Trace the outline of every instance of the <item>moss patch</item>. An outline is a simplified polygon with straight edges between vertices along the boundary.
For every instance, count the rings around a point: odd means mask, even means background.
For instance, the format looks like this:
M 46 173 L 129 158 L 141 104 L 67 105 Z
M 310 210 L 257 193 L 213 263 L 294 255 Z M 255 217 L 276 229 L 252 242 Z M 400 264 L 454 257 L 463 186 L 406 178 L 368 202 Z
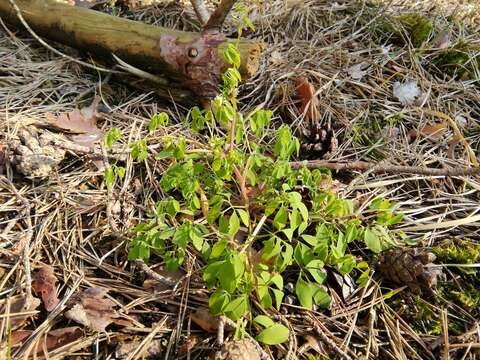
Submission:
M 460 78 L 474 78 L 475 76 L 474 68 L 480 66 L 480 46 L 467 43 L 468 42 L 460 41 L 454 46 L 441 52 L 438 56 L 433 59 L 432 65 L 442 73 L 446 73 L 450 76 L 454 76 Z
M 430 34 L 434 31 L 434 27 L 432 21 L 426 17 L 422 15 L 414 13 L 408 13 L 397 16 L 388 16 L 381 19 L 374 25 L 374 33 L 384 41 L 388 40 L 403 46 L 409 42 L 416 47 L 420 47 L 429 38 Z

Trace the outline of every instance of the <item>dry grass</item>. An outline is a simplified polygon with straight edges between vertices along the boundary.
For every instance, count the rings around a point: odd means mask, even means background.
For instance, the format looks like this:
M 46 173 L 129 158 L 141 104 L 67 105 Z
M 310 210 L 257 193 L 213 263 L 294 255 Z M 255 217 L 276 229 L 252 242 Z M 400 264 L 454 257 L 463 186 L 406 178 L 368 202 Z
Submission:
M 393 1 L 388 8 L 355 1 L 310 0 L 304 1 L 275 1 L 254 21 L 258 31 L 251 37 L 265 40 L 268 46 L 261 72 L 242 87 L 240 97 L 243 110 L 248 111 L 261 104 L 275 111 L 275 124 L 288 123 L 296 128 L 306 126 L 295 101 L 294 80 L 300 75 L 306 76 L 319 94 L 321 122 L 334 128 L 340 145 L 328 158 L 335 161 L 383 161 L 388 164 L 439 167 L 472 166 L 468 148 L 460 144 L 450 158 L 449 144 L 455 134 L 454 122 L 478 158 L 480 146 L 480 92 L 478 67 L 475 78 L 459 81 L 432 70 L 429 65 L 438 50 L 418 51 L 407 45 L 389 48 L 372 35 L 371 24 L 386 14 L 415 10 L 424 13 L 441 29 L 451 26 L 448 16 L 453 12 L 464 19 L 451 27 L 452 42 L 460 40 L 480 44 L 480 12 L 475 0 L 460 3 L 453 9 L 449 1 Z M 5 177 L 11 180 L 15 189 L 0 180 L 0 299 L 22 294 L 28 281 L 21 258 L 15 250 L 28 228 L 27 215 L 34 235 L 30 242 L 29 263 L 32 271 L 46 264 L 52 265 L 60 282 L 61 305 L 78 288 L 99 286 L 107 288 L 123 319 L 131 321 L 128 327 L 111 326 L 106 333 L 96 335 L 87 332 L 81 340 L 52 352 L 51 358 L 77 355 L 81 358 L 114 358 L 116 344 L 133 340 L 148 342 L 158 339 L 164 340 L 163 359 L 206 358 L 215 344 L 215 335 L 205 334 L 189 322 L 189 313 L 208 302 L 206 289 L 197 288 L 199 265 L 192 254 L 188 254 L 183 269 L 174 280 L 184 279 L 178 288 L 146 289 L 138 278 L 139 270 L 126 259 L 128 240 L 123 235 L 140 222 L 163 194 L 158 181 L 166 165 L 149 158 L 143 166 L 127 159 L 125 180 L 109 192 L 102 181 L 103 172 L 98 170 L 87 156 L 70 154 L 59 169 L 43 182 L 24 179 L 7 164 Z M 279 356 L 306 359 L 307 353 L 329 353 L 329 358 L 360 359 L 437 359 L 442 352 L 442 335 L 409 323 L 419 305 L 405 288 L 395 289 L 391 300 L 375 274 L 365 288 L 355 291 L 345 300 L 339 296 L 328 314 L 302 310 L 291 305 L 285 315 L 276 315 L 294 331 L 290 343 L 277 349 Z M 418 246 L 431 248 L 445 239 L 458 238 L 477 242 L 480 238 L 480 177 L 446 177 L 358 172 L 341 178 L 340 195 L 349 198 L 371 198 L 384 195 L 398 202 L 406 217 L 400 226 Z M 72 110 L 81 93 L 98 85 L 98 75 L 51 54 L 23 33 L 0 32 L 0 147 L 15 138 L 20 127 L 43 118 L 47 112 L 57 113 Z M 110 110 L 102 125 L 102 129 L 119 128 L 125 136 L 115 149 L 120 151 L 138 139 L 146 139 L 154 148 L 166 136 L 187 136 L 189 151 L 202 149 L 202 136 L 193 136 L 182 120 L 186 110 L 163 101 L 154 94 L 135 90 L 118 80 L 96 89 Z M 450 341 L 458 344 L 449 353 L 454 358 L 475 359 L 480 340 L 478 333 L 479 320 L 446 298 L 442 303 L 427 305 L 434 317 L 440 319 L 443 311 L 460 326 Z M 160 5 L 124 15 L 140 20 L 184 30 L 198 30 L 199 26 L 190 9 L 175 5 Z M 425 95 L 420 105 L 404 106 L 392 96 L 393 81 L 414 78 Z M 47 315 L 41 309 L 32 327 L 36 329 L 29 342 L 14 351 L 17 359 L 43 333 L 66 324 L 59 310 Z M 410 142 L 407 135 L 410 130 L 445 121 L 445 135 L 437 139 L 422 135 Z M 148 134 L 147 125 L 152 115 L 166 110 L 176 123 L 154 135 Z M 352 79 L 347 69 L 365 62 L 365 75 L 359 80 Z M 456 272 L 446 271 L 461 289 L 464 281 Z M 6 343 L 9 329 L 2 327 L 0 343 Z M 197 344 L 183 353 L 181 347 L 193 339 Z M 29 203 L 31 211 L 25 213 L 25 201 Z M 235 32 L 233 23 L 226 31 Z M 134 351 L 129 358 L 139 358 Z

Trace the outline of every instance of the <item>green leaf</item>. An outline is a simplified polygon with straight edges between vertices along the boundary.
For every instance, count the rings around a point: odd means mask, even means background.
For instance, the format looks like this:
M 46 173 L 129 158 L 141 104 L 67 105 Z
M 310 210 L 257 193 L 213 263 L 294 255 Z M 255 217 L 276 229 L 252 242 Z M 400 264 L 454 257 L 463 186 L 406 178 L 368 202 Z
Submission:
M 168 124 L 169 122 L 169 117 L 167 113 L 163 112 L 153 116 L 149 124 L 148 129 L 149 127 L 149 132 L 153 132 L 160 126 L 164 126 Z
M 115 172 L 115 174 L 119 179 L 123 179 L 125 176 L 126 170 L 125 168 L 121 166 L 114 165 L 112 166 Z
M 235 46 L 234 44 L 230 43 L 227 45 L 227 49 L 224 52 L 224 57 L 227 62 L 232 65 L 233 65 L 238 68 L 240 67 L 240 60 L 241 62 L 240 54 L 238 50 Z
M 299 277 L 296 284 L 295 291 L 299 301 L 301 305 L 302 306 L 308 309 L 311 309 L 313 304 L 313 300 L 314 290 L 310 283 L 309 283 L 305 281 L 300 277 Z
M 327 276 L 326 272 L 322 271 L 324 265 L 323 261 L 317 259 L 313 259 L 315 260 L 312 260 L 305 266 L 306 268 L 318 284 L 322 284 L 325 280 Z
M 106 184 L 108 188 L 111 188 L 115 180 L 115 173 L 113 167 L 109 166 L 111 167 L 106 168 L 104 174 Z
M 248 212 L 243 209 L 236 209 L 236 210 L 245 226 L 249 227 L 249 216 Z
M 241 318 L 244 314 L 248 312 L 249 308 L 248 301 L 248 297 L 247 295 L 243 295 L 228 303 L 223 310 L 228 317 L 235 321 Z
M 359 285 L 360 288 L 362 288 L 366 286 L 369 278 L 370 272 L 370 268 L 368 268 L 364 271 L 363 271 L 356 281 L 356 284 Z
M 276 308 L 278 310 L 279 310 L 284 296 L 284 292 L 280 290 L 271 288 L 273 289 L 270 290 L 273 292 L 275 298 Z
M 111 128 L 107 133 L 105 137 L 105 143 L 107 147 L 107 148 L 111 149 L 113 145 L 114 142 L 116 142 L 121 139 L 122 135 L 119 129 L 117 128 Z
M 278 229 L 280 230 L 286 226 L 287 221 L 288 217 L 288 213 L 286 208 L 282 206 L 277 212 L 273 221 L 273 225 Z
M 254 322 L 259 323 L 257 324 L 264 326 L 262 327 L 267 328 L 272 326 L 276 323 L 269 317 L 264 315 L 258 315 L 258 316 L 254 318 Z
M 364 240 L 366 245 L 368 249 L 376 253 L 380 253 L 382 250 L 382 246 L 380 238 L 377 234 L 376 232 L 369 228 L 366 228 L 364 232 Z
M 243 16 L 243 20 L 252 31 L 255 31 L 254 25 L 252 24 L 250 20 L 247 16 Z
M 324 309 L 328 309 L 331 303 L 331 299 L 327 292 L 322 288 L 318 288 L 315 292 L 314 296 L 314 300 L 315 304 Z
M 237 215 L 237 212 L 234 211 L 230 217 L 229 222 L 229 228 L 228 233 L 230 237 L 234 237 L 235 235 L 238 231 L 240 227 L 240 221 Z
M 271 237 L 271 238 L 263 243 L 264 246 L 262 254 L 262 260 L 268 260 L 277 255 L 281 252 L 281 244 L 280 240 L 276 237 Z
M 287 341 L 289 337 L 289 332 L 288 328 L 281 324 L 275 324 L 271 326 L 264 330 L 256 337 L 257 341 L 261 342 L 268 345 L 274 345 L 283 343 Z
M 230 301 L 230 295 L 225 291 L 221 290 L 217 290 L 210 296 L 209 301 L 209 307 L 213 315 L 218 315 L 222 313 L 224 308 L 225 308 Z
M 300 242 L 298 242 L 295 248 L 294 252 L 294 256 L 295 260 L 299 266 L 303 266 L 307 264 L 315 258 L 314 254 L 313 253 L 309 247 L 305 245 Z
M 293 237 L 294 232 L 295 230 L 291 228 L 287 228 L 289 229 L 283 229 L 282 231 L 286 236 L 289 241 L 291 241 Z
M 222 255 L 228 244 L 228 242 L 224 240 L 220 240 L 214 244 L 212 249 L 211 251 L 210 258 L 212 259 L 220 257 Z

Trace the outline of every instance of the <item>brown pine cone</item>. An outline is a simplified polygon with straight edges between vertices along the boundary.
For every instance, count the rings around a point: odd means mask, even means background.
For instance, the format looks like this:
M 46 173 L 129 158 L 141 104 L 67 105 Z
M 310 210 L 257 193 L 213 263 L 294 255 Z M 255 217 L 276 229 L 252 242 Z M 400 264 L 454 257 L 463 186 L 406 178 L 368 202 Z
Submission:
M 438 277 L 443 274 L 441 268 L 431 266 L 436 258 L 434 254 L 429 252 L 416 249 L 394 249 L 383 252 L 380 257 L 378 267 L 381 273 L 385 279 L 399 285 L 407 285 L 411 290 L 417 294 L 432 294 L 437 285 Z

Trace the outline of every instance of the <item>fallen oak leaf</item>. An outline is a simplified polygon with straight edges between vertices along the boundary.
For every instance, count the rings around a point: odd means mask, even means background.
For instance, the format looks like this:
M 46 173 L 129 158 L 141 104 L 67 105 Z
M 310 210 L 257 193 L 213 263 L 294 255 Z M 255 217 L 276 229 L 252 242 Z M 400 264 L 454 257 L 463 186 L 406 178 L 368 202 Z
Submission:
M 51 351 L 64 346 L 77 340 L 83 336 L 83 332 L 81 328 L 77 327 L 66 327 L 68 328 L 63 328 L 52 330 L 42 336 L 37 340 L 37 344 L 33 346 L 36 350 L 36 355 L 46 356 L 44 349 Z M 12 333 L 11 338 L 11 343 L 13 347 L 18 346 L 34 332 L 33 330 L 17 330 Z
M 80 109 L 75 109 L 68 113 L 61 114 L 56 116 L 50 113 L 46 114 L 47 121 L 47 125 L 61 131 L 72 133 L 71 137 L 72 141 L 80 145 L 86 146 L 90 148 L 94 147 L 95 143 L 103 139 L 104 134 L 97 126 L 97 121 L 100 117 L 98 110 L 100 98 L 96 97 L 90 106 Z
M 300 101 L 300 105 L 299 110 L 301 114 L 305 114 L 306 119 L 312 122 L 318 122 L 320 119 L 320 114 L 318 108 L 319 103 L 318 98 L 315 94 L 315 90 L 312 84 L 304 77 L 297 77 L 295 81 L 296 85 L 296 93 L 297 97 Z
M 0 303 L 0 314 L 2 318 L 0 325 L 2 328 L 6 328 L 4 323 L 2 323 L 6 321 L 10 325 L 12 329 L 16 329 L 23 325 L 24 322 L 33 315 L 29 313 L 37 309 L 41 302 L 39 298 L 32 297 L 29 303 L 25 296 L 16 296 L 5 299 L 1 305 Z M 10 303 L 6 304 L 8 300 Z M 8 317 L 7 315 L 7 311 L 8 309 Z
M 215 333 L 218 331 L 219 321 L 219 317 L 212 315 L 209 309 L 204 307 L 200 307 L 194 312 L 190 315 L 193 322 L 197 325 L 203 330 L 210 333 Z
M 107 294 L 107 290 L 100 288 L 89 288 L 74 295 L 66 305 L 71 308 L 65 313 L 65 317 L 85 326 L 95 331 L 102 332 L 111 322 L 112 324 L 114 318 L 118 317 L 117 313 L 112 307 L 116 304 L 112 301 L 103 297 Z
M 43 301 L 45 309 L 50 312 L 56 307 L 59 302 L 57 295 L 57 290 L 55 285 L 58 279 L 55 276 L 53 267 L 47 265 L 42 267 L 39 271 L 34 274 L 32 280 L 32 289 L 34 290 L 35 294 L 40 295 Z
M 407 134 L 409 141 L 413 141 L 414 140 L 420 135 L 426 136 L 434 140 L 440 140 L 445 134 L 447 130 L 447 127 L 442 123 L 438 124 L 425 126 L 417 130 L 415 129 L 410 130 Z

